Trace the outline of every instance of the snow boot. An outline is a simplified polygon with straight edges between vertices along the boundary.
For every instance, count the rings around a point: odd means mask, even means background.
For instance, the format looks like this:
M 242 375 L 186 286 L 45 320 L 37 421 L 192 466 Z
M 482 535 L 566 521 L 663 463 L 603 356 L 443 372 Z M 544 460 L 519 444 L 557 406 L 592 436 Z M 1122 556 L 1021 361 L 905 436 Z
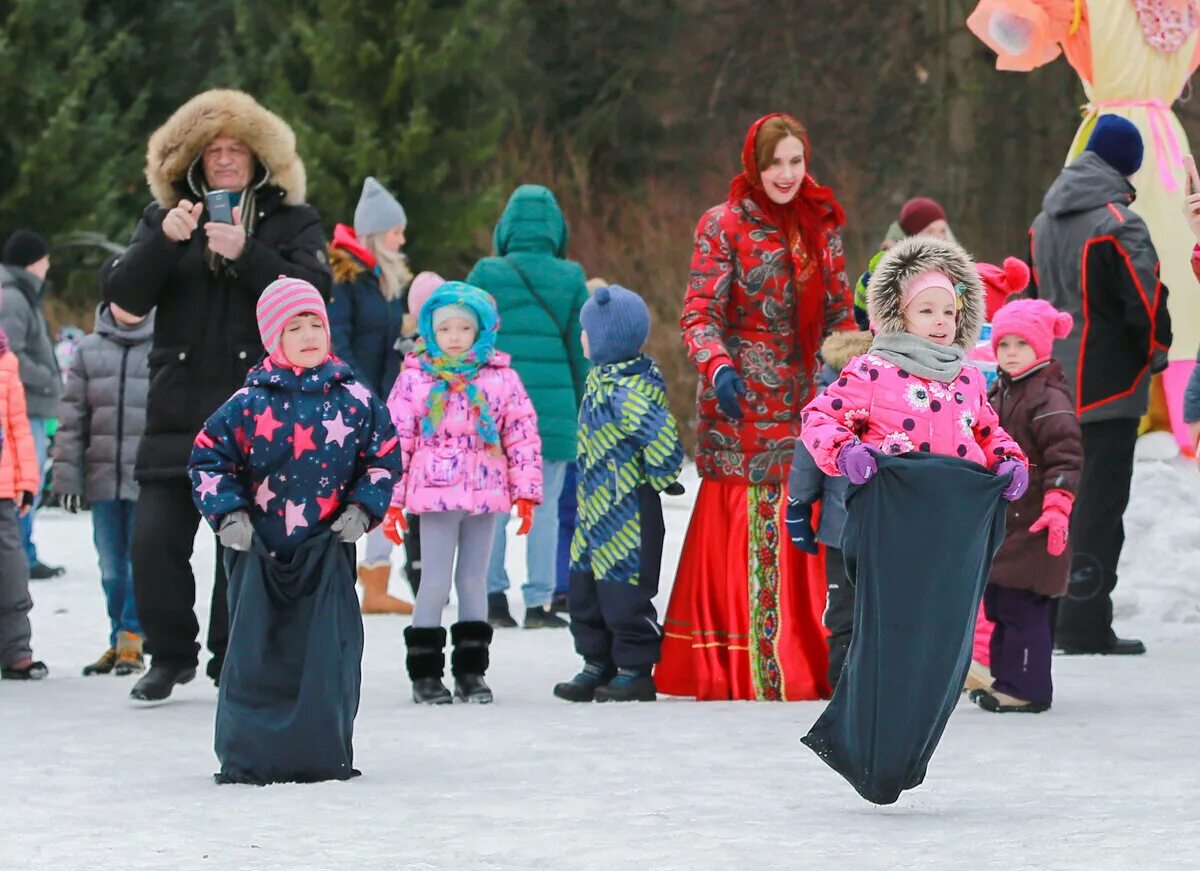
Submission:
M 451 668 L 455 681 L 455 698 L 470 703 L 485 704 L 493 702 L 492 692 L 483 679 L 489 665 L 489 648 L 494 629 L 484 621 L 468 621 L 451 625 L 451 636 L 454 646 L 451 661 Z
M 616 668 L 610 660 L 602 659 L 585 659 L 584 669 L 569 681 L 559 683 L 554 687 L 553 694 L 560 699 L 572 702 L 590 702 L 594 700 L 597 689 L 609 683 L 616 676 Z
M 359 565 L 358 570 L 358 579 L 363 588 L 361 610 L 363 614 L 393 614 L 410 615 L 413 611 L 413 605 L 388 594 L 388 585 L 392 567 L 388 564 L 376 566 Z
M 989 668 L 975 660 L 972 660 L 967 675 L 963 691 L 968 693 L 978 690 L 985 690 L 990 688 L 994 680 Z
M 546 607 L 529 607 L 526 611 L 524 622 L 524 629 L 557 628 L 565 628 L 569 626 L 568 622 L 564 620 Z
M 1041 713 L 1050 709 L 1050 705 L 1034 703 L 992 689 L 986 690 L 978 689 L 971 692 L 970 699 L 982 709 L 994 713 Z
M 494 628 L 514 628 L 518 625 L 511 615 L 506 593 L 501 591 L 488 594 L 488 623 Z
M 120 631 L 118 635 L 114 673 L 120 677 L 145 670 L 143 655 L 143 640 L 141 636 L 130 632 Z
M 555 613 L 569 614 L 569 601 L 566 592 L 555 593 L 549 606 L 549 610 Z
M 48 676 L 48 668 L 42 661 L 33 661 L 22 667 L 6 666 L 0 669 L 0 679 L 7 680 L 30 681 L 40 681 Z
M 444 649 L 446 642 L 446 631 L 443 627 L 423 628 L 409 626 L 403 631 L 407 648 L 406 665 L 411 684 L 414 703 L 436 705 L 452 703 L 451 694 L 442 682 L 445 663 Z
M 1143 655 L 1146 651 L 1144 643 L 1136 639 L 1121 639 L 1110 633 L 1110 637 L 1099 642 L 1082 639 L 1073 639 L 1057 634 L 1054 640 L 1054 651 L 1064 655 Z
M 155 703 L 164 701 L 169 698 L 175 686 L 189 683 L 196 675 L 196 665 L 184 664 L 178 662 L 153 660 L 147 673 L 141 677 L 131 690 L 130 697 L 133 701 L 145 703 Z
M 616 676 L 606 685 L 600 686 L 595 690 L 594 698 L 596 702 L 649 701 L 656 701 L 656 688 L 650 673 L 650 668 L 619 668 Z
M 112 672 L 115 666 L 117 659 L 117 652 L 115 648 L 110 647 L 94 662 L 82 668 L 82 676 L 106 675 Z

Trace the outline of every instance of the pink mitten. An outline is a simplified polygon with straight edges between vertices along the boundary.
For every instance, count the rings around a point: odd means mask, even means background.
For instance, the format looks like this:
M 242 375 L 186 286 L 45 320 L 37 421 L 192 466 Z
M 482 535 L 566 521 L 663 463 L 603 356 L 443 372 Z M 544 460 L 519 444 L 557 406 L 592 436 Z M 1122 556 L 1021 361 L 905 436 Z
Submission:
M 1043 512 L 1030 528 L 1029 532 L 1035 534 L 1044 530 L 1048 532 L 1047 552 L 1052 556 L 1060 556 L 1065 552 L 1068 537 L 1069 521 L 1073 503 L 1073 496 L 1065 491 L 1059 490 L 1050 490 L 1043 497 Z

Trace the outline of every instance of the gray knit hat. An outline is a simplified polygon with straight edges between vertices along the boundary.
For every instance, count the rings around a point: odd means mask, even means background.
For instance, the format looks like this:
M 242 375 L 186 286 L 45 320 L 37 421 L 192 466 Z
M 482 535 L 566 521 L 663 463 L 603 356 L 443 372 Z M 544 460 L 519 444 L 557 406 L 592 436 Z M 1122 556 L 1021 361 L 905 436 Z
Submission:
M 376 178 L 368 176 L 364 181 L 362 191 L 354 215 L 354 233 L 361 239 L 372 234 L 407 225 L 406 213 L 401 205 Z
M 598 366 L 626 361 L 638 355 L 648 336 L 650 328 L 650 316 L 646 304 L 638 294 L 618 285 L 598 288 L 594 294 L 583 306 L 580 315 L 581 325 L 587 334 L 589 358 Z

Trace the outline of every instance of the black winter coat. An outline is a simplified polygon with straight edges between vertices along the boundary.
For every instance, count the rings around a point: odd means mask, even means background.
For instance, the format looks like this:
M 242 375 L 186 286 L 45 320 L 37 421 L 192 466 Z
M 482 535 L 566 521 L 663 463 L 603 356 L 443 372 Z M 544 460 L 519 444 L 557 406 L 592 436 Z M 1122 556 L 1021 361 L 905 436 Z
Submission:
M 260 292 L 281 274 L 311 282 L 328 298 L 331 281 L 319 215 L 310 205 L 283 205 L 283 191 L 267 185 L 256 194 L 257 222 L 242 254 L 226 275 L 215 275 L 204 262 L 206 214 L 190 240 L 181 244 L 168 240 L 160 227 L 168 210 L 155 203 L 146 208 L 128 249 L 103 269 L 101 281 L 105 299 L 139 315 L 157 307 L 153 345 L 149 356 L 150 380 L 146 430 L 138 452 L 136 474 L 139 481 L 174 479 L 187 482 L 187 465 L 194 439 L 208 417 L 242 386 L 248 371 L 264 353 L 255 315 Z

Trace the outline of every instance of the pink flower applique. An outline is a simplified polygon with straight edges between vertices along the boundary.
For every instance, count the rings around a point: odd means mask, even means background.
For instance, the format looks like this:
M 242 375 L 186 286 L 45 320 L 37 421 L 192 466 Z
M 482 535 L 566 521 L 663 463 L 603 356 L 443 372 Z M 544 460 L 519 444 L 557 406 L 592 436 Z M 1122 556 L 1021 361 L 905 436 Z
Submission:
M 881 445 L 881 451 L 886 454 L 893 455 L 897 455 L 913 451 L 915 448 L 910 438 L 906 433 L 900 432 L 894 432 L 885 437 Z

